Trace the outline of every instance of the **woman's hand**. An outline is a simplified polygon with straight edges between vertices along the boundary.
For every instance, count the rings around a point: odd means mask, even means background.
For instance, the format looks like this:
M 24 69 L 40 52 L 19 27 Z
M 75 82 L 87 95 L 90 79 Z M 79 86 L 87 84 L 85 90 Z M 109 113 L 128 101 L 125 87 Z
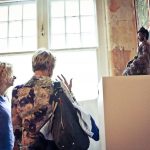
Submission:
M 69 84 L 67 81 L 65 77 L 61 74 L 61 76 L 57 75 L 59 76 L 57 76 L 60 81 L 61 81 L 66 85 L 70 92 L 71 92 L 72 86 L 72 77 L 69 82 Z

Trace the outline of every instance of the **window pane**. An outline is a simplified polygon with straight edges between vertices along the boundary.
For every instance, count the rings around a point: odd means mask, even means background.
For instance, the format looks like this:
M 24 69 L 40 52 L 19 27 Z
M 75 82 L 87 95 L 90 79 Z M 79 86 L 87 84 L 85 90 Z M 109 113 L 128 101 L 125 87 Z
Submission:
M 63 17 L 64 15 L 64 1 L 62 0 L 58 1 L 60 0 L 54 0 L 56 1 L 51 1 L 51 17 Z
M 51 23 L 51 32 L 52 34 L 61 33 L 65 33 L 65 27 L 64 18 L 52 18 Z
M 9 20 L 21 20 L 22 18 L 22 5 L 10 5 L 9 8 Z
M 56 67 L 54 70 L 53 80 L 54 79 L 58 78 L 55 76 L 62 74 L 69 80 L 69 79 L 73 78 L 73 85 L 72 90 L 75 96 L 78 101 L 85 100 L 91 100 L 96 98 L 98 93 L 97 87 L 98 83 L 97 69 L 97 65 L 96 50 L 92 49 L 93 50 L 88 50 L 70 51 L 58 51 L 60 52 L 55 51 L 54 53 L 56 57 Z
M 16 51 L 20 51 L 21 48 L 22 50 L 22 38 L 9 38 L 9 42 L 8 40 L 9 44 L 9 48 L 10 52 L 11 50 Z
M 36 5 L 34 4 L 24 4 L 23 7 L 23 19 L 35 19 L 36 17 Z
M 7 39 L 0 39 L 0 52 L 5 52 L 7 48 Z
M 66 20 L 66 32 L 69 33 L 80 33 L 80 26 L 79 21 L 79 17 L 68 17 Z
M 66 0 L 66 16 L 79 16 L 79 1 L 77 0 Z
M 36 21 L 32 20 L 30 21 L 23 21 L 23 36 L 35 36 L 36 34 L 36 30 L 38 30 L 34 27 L 36 27 Z
M 65 47 L 65 38 L 64 34 L 60 35 L 52 35 L 51 38 L 51 43 L 50 41 L 51 47 L 52 49 L 56 48 L 60 48 Z
M 10 22 L 9 25 L 9 37 L 18 37 L 22 35 L 22 22 L 21 21 L 18 21 L 14 22 Z
M 92 0 L 50 0 L 49 3 L 49 17 L 50 15 L 49 22 L 49 30 L 49 37 L 52 38 L 50 37 L 54 38 L 49 40 L 49 45 L 50 48 L 59 49 L 72 48 L 91 47 L 96 47 L 97 45 L 96 23 L 95 19 L 96 15 L 95 14 L 95 10 L 94 1 Z M 54 34 L 56 35 L 59 34 L 64 34 L 63 40 L 64 38 L 65 40 L 65 44 L 63 41 L 63 44 L 59 45 L 54 41 L 54 39 L 57 41 L 57 39 L 55 39 Z M 88 35 L 92 35 L 91 39 L 93 40 L 89 41 L 90 37 L 86 38 L 82 35 L 82 39 L 81 36 L 82 33 L 88 33 Z
M 81 32 L 88 32 L 92 33 L 93 32 L 94 34 L 95 30 L 95 21 L 93 16 L 91 17 L 92 16 L 88 16 L 84 17 L 81 17 Z M 87 24 L 91 23 L 90 24 L 90 25 Z
M 97 42 L 95 36 L 95 34 L 86 33 L 82 33 L 81 36 L 82 41 L 81 39 L 82 43 L 82 46 L 85 47 L 94 47 L 95 46 Z
M 95 14 L 94 10 L 95 12 L 93 0 L 81 0 L 80 3 L 80 11 L 81 15 L 94 15 Z
M 1 41 L 7 41 L 2 44 L 0 44 L 0 49 L 4 49 L 7 51 L 6 52 L 20 51 L 24 50 L 27 51 L 32 49 L 33 51 L 33 48 L 37 47 L 37 33 L 36 14 L 36 5 L 35 1 L 26 1 L 24 4 L 24 1 L 11 1 L 10 3 L 8 2 L 3 2 L 2 6 L 1 4 L 0 7 L 0 35 Z
M 0 21 L 8 21 L 8 7 L 6 6 L 0 6 Z
M 33 55 L 29 54 L 26 54 L 22 55 L 13 55 L 1 56 L 0 54 L 0 59 L 1 61 L 5 61 L 10 63 L 13 64 L 13 73 L 16 77 L 16 79 L 14 83 L 14 85 L 15 86 L 9 88 L 8 91 L 8 95 L 11 99 L 12 88 L 17 85 L 23 84 L 24 83 L 30 79 L 33 74 L 32 71 L 32 66 L 31 68 L 32 61 L 31 56 Z
M 71 48 L 74 48 L 80 47 L 80 34 L 67 34 L 66 39 L 67 43 L 67 47 L 69 48 L 73 47 Z
M 6 38 L 7 36 L 7 32 L 8 34 L 7 30 L 8 32 L 8 23 L 0 23 L 0 38 Z
M 56 51 L 52 53 L 56 56 L 56 66 L 54 70 L 53 79 L 54 81 L 57 77 L 57 75 L 63 74 L 68 80 L 72 78 L 73 78 L 73 83 L 72 90 L 75 96 L 78 101 L 85 100 L 91 100 L 97 98 L 98 91 L 97 87 L 98 83 L 96 55 L 96 50 L 92 49 L 93 50 L 65 51 Z M 29 80 L 33 74 L 32 69 L 32 58 L 31 60 L 32 54 L 24 54 L 22 55 L 14 55 L 0 56 L 0 60 L 3 61 L 9 62 L 9 63 L 13 64 L 14 75 L 18 78 L 14 81 L 14 86 L 20 84 L 22 84 Z M 9 88 L 9 92 L 11 92 L 11 88 Z
M 36 37 L 24 37 L 23 40 L 23 49 L 26 50 L 32 50 L 32 51 L 36 49 L 37 48 L 36 44 L 37 46 L 37 42 Z

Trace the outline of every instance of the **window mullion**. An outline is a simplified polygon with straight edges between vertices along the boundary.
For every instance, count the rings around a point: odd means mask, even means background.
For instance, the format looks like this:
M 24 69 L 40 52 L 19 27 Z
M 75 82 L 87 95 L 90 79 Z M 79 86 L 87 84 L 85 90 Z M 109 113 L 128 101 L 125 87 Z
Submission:
M 22 48 L 23 46 L 23 37 L 24 39 L 23 34 L 23 26 L 24 28 L 23 22 L 24 24 L 23 19 L 23 10 L 24 8 L 22 3 L 22 21 L 21 19 L 22 25 L 22 35 L 21 33 L 22 37 L 21 40 L 22 38 Z
M 47 5 L 48 1 L 46 0 L 37 0 L 37 28 L 38 26 L 37 32 L 37 36 L 38 34 L 37 39 L 38 37 L 37 42 L 38 40 L 37 47 L 39 48 L 43 47 L 48 48 L 48 19 L 47 15 L 48 17 L 48 12 Z
M 34 1 L 36 0 L 0 0 L 0 4 L 2 5 L 2 4 L 6 5 L 8 2 L 10 6 L 11 3 L 23 2 L 21 3 L 25 2 L 26 3 L 27 2 Z
M 9 47 L 9 13 L 10 15 L 9 11 L 10 7 L 8 5 L 8 14 L 7 27 L 7 50 Z
M 67 21 L 66 18 L 67 20 L 66 13 L 66 1 L 64 0 L 64 16 L 65 28 L 65 34 L 64 32 L 65 36 L 64 34 L 65 38 L 65 48 L 67 45 L 67 34 L 66 30 L 67 32 L 66 25 Z
M 78 0 L 79 4 L 78 8 L 79 6 L 79 18 L 80 30 L 80 46 L 82 46 L 82 41 L 81 28 L 81 18 L 80 5 L 80 0 Z

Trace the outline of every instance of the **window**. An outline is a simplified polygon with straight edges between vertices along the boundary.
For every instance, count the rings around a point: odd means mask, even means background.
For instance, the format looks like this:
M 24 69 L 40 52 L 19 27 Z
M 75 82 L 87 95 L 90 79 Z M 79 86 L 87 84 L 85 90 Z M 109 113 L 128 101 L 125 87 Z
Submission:
M 96 49 L 97 45 L 96 26 L 96 21 L 95 4 L 93 0 L 49 0 L 48 10 L 49 14 L 48 20 L 49 24 L 49 48 L 54 50 L 57 59 L 56 74 L 60 74 L 62 72 L 68 79 L 73 77 L 73 89 L 74 93 L 78 100 L 84 100 L 95 99 L 97 95 L 97 84 L 98 80 L 97 71 L 97 64 Z
M 5 3 L 0 0 L 0 26 L 2 25 L 3 29 L 0 33 L 0 40 L 4 40 L 0 44 L 0 61 L 4 60 L 13 64 L 14 68 L 14 73 L 17 77 L 15 85 L 21 84 L 25 82 L 32 76 L 31 59 L 33 51 L 36 49 L 36 45 L 38 45 L 38 48 L 43 47 L 49 47 L 49 49 L 52 49 L 52 53 L 56 56 L 56 67 L 54 71 L 53 79 L 57 79 L 57 75 L 63 74 L 67 79 L 73 78 L 73 87 L 72 89 L 78 101 L 83 100 L 91 100 L 97 98 L 97 87 L 98 81 L 96 47 L 97 47 L 96 24 L 96 20 L 94 2 L 93 0 L 38 0 L 37 2 L 33 0 L 27 0 L 13 1 Z M 5 13 L 7 15 L 1 15 L 1 12 Z
M 73 78 L 73 85 L 72 89 L 77 100 L 89 100 L 96 99 L 97 94 L 97 84 L 98 80 L 97 73 L 97 66 L 96 51 L 93 49 L 89 49 L 91 50 L 79 50 L 71 51 L 73 50 L 67 51 L 61 51 L 57 52 L 57 50 L 54 54 L 56 55 L 56 67 L 54 73 L 54 78 L 58 75 L 63 74 L 68 79 Z
M 93 47 L 97 46 L 96 29 L 95 16 L 95 12 L 94 1 L 92 0 L 50 0 L 49 3 L 49 17 L 50 31 L 50 35 L 51 37 L 49 38 L 50 42 L 50 47 L 53 49 L 72 48 L 89 47 Z
M 29 1 L 25 2 L 25 1 L 12 2 L 8 2 L 0 1 L 0 52 L 8 52 L 26 50 L 31 50 L 36 49 L 37 42 L 36 41 L 37 36 L 36 29 L 36 6 L 34 1 Z

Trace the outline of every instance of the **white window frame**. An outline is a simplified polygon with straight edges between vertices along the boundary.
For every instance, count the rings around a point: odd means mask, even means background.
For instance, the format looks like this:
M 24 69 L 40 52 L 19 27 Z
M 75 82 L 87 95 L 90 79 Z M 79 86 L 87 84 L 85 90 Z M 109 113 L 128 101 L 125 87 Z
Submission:
M 33 2 L 35 1 L 35 5 L 36 5 L 36 1 L 35 0 L 0 0 L 0 5 L 3 6 L 10 6 L 16 4 L 20 5 L 19 4 L 19 3 L 21 4 L 25 4 L 29 2 Z M 37 48 L 36 44 L 34 49 L 33 47 L 31 51 L 31 49 L 29 51 L 26 47 L 26 49 L 22 49 L 21 47 L 21 51 L 17 51 L 20 49 L 17 49 L 17 50 L 13 48 L 11 49 L 7 48 L 9 49 L 0 50 L 0 55 L 1 53 L 6 54 L 4 53 L 9 54 L 14 53 L 12 54 L 19 53 L 23 53 L 27 51 L 27 52 L 32 51 L 31 52 L 37 49 Z M 23 21 L 24 21 L 22 17 L 22 20 L 18 20 L 21 21 L 22 31 L 20 32 L 22 32 L 20 37 L 22 42 L 22 47 L 23 45 L 23 38 L 26 36 L 23 36 Z M 8 27 L 11 21 L 7 20 L 9 21 L 6 21 L 8 25 Z M 10 37 L 9 36 L 8 34 L 7 36 L 6 40 L 7 38 L 7 42 L 9 38 L 12 38 Z M 7 29 L 8 31 L 8 33 L 9 34 L 9 29 Z M 9 11 L 8 14 L 9 16 Z M 14 36 L 13 38 L 15 38 Z
M 43 47 L 48 49 L 49 45 L 49 33 L 48 35 L 49 30 L 48 15 L 48 0 L 36 0 L 35 3 L 36 1 L 37 11 L 38 9 L 37 14 L 37 48 L 41 48 Z M 87 47 L 83 48 L 79 48 L 67 49 L 63 49 L 55 50 L 53 51 L 55 55 L 55 51 L 57 51 L 56 53 L 60 51 L 62 52 L 65 51 L 63 52 L 76 51 L 93 51 L 93 49 L 95 49 L 95 53 L 97 53 L 96 50 L 97 52 L 97 47 Z M 13 52 L 3 53 L 3 57 L 5 54 L 5 56 L 10 55 L 16 55 L 20 54 L 22 55 L 27 54 L 32 55 L 32 54 L 35 50 L 31 51 L 27 51 L 17 52 Z M 94 95 L 96 96 L 92 99 L 96 99 L 97 97 L 97 95 Z M 84 100 L 92 100 L 87 98 L 88 99 L 81 99 Z M 98 91 L 99 90 L 95 91 L 98 95 Z M 88 79 L 92 81 L 92 78 L 90 78 Z M 86 91 L 82 91 L 85 93 L 86 93 Z M 97 83 L 98 81 L 98 77 L 97 78 Z M 76 84 L 74 83 L 73 83 L 74 85 Z M 74 82 L 76 81 L 75 79 Z M 22 1 L 24 0 L 20 0 Z M 98 72 L 97 75 L 98 76 Z M 80 100 L 79 98 L 78 100 Z M 13 0 L 12 1 L 13 3 Z

